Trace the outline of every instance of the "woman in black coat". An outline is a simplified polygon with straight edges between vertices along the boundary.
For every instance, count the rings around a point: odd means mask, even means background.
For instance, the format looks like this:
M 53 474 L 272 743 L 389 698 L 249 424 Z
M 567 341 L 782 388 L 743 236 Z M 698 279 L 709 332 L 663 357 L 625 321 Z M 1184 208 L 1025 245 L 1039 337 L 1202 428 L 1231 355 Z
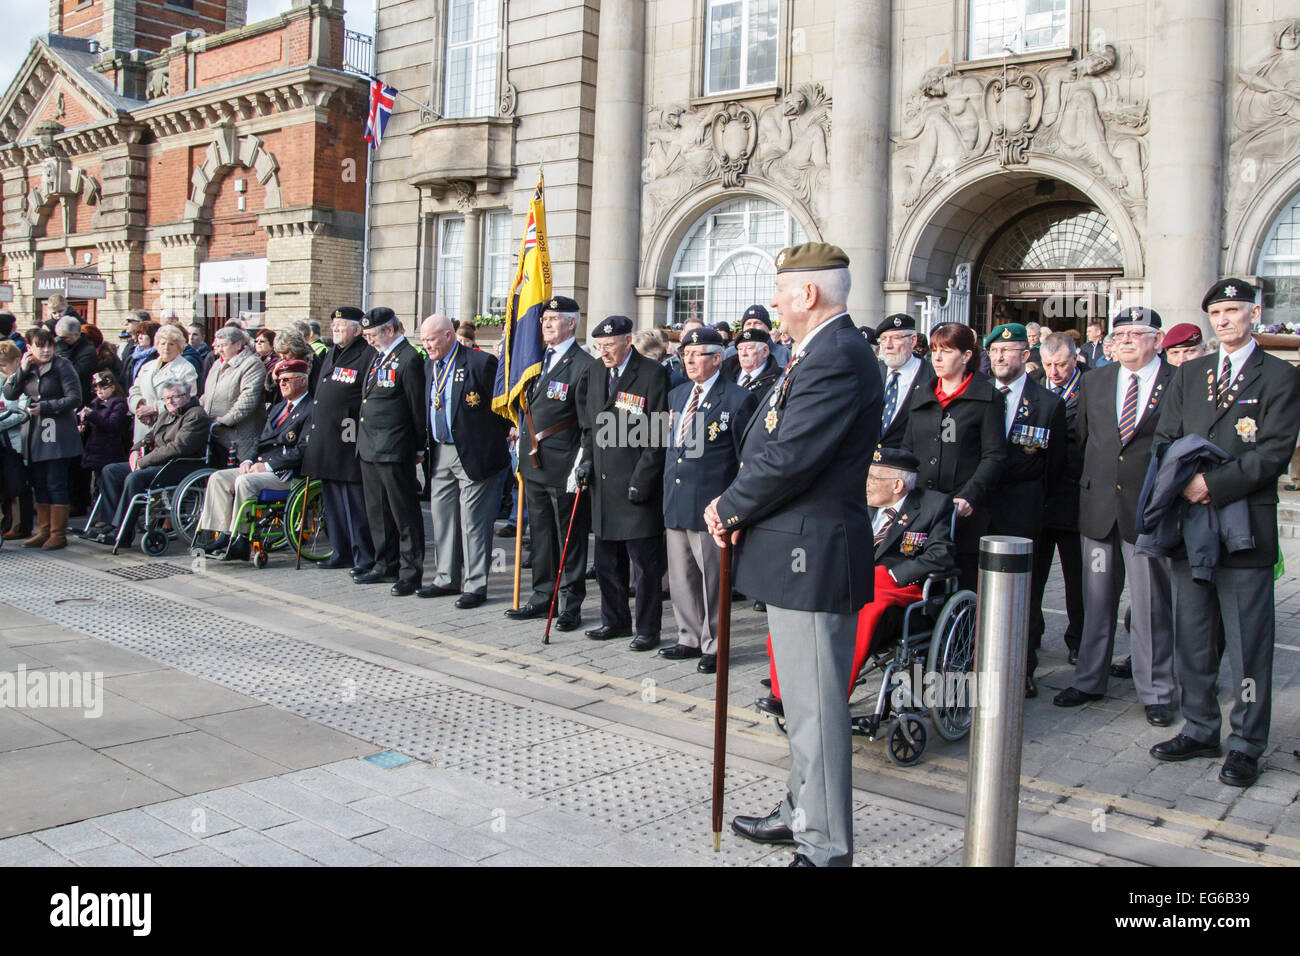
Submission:
M 106 465 L 127 460 L 131 441 L 133 418 L 128 408 L 125 394 L 111 371 L 103 369 L 96 372 L 92 380 L 95 396 L 89 405 L 80 411 L 84 449 L 81 464 L 85 471 L 95 473 L 97 484 L 101 471 Z M 107 527 L 107 521 L 101 520 L 95 523 Z
M 947 322 L 931 330 L 929 356 L 937 376 L 932 387 L 913 393 L 903 445 L 920 460 L 916 487 L 951 494 L 959 516 L 954 550 L 963 588 L 976 588 L 979 538 L 987 532 L 990 515 L 990 494 L 1000 478 L 1006 456 L 1005 401 L 990 378 L 977 371 L 979 350 L 976 338 L 969 326 Z
M 25 547 L 61 548 L 65 546 L 69 506 L 69 459 L 81 457 L 82 447 L 76 414 L 82 405 L 81 387 L 76 370 L 70 362 L 55 354 L 55 337 L 45 329 L 35 329 L 29 339 L 29 349 L 22 359 L 19 370 L 7 379 L 3 389 L 6 400 L 16 400 L 20 394 L 26 394 L 30 402 L 27 452 L 39 529 L 33 537 L 24 542 Z

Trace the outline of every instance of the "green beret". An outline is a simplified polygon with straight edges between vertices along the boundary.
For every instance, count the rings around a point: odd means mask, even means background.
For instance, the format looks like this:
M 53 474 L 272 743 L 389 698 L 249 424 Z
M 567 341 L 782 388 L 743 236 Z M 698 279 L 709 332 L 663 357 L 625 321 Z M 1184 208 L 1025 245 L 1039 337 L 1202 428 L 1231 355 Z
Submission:
M 1024 325 L 1019 323 L 1005 323 L 995 327 L 985 338 L 983 344 L 986 349 L 999 342 L 1019 342 L 1028 345 L 1027 331 Z
M 826 270 L 849 267 L 849 257 L 840 247 L 831 244 L 811 242 L 783 249 L 776 257 L 775 264 L 777 273 Z

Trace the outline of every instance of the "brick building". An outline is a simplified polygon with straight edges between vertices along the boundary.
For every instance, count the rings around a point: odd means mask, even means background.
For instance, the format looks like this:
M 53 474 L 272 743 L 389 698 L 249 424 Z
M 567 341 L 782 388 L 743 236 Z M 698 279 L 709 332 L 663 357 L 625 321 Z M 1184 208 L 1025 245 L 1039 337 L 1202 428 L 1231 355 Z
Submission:
M 245 26 L 246 0 L 51 0 L 50 35 L 38 38 L 0 101 L 0 180 L 3 184 L 3 220 L 0 226 L 0 287 L 12 286 L 10 309 L 23 320 L 40 318 L 50 294 L 62 290 L 83 314 L 110 330 L 119 327 L 127 309 L 171 309 L 206 317 L 212 327 L 237 312 L 265 313 L 266 324 L 276 328 L 295 318 L 326 317 L 331 309 L 360 298 L 367 149 L 363 136 L 367 103 L 367 81 L 344 71 L 343 0 L 295 0 L 288 13 Z

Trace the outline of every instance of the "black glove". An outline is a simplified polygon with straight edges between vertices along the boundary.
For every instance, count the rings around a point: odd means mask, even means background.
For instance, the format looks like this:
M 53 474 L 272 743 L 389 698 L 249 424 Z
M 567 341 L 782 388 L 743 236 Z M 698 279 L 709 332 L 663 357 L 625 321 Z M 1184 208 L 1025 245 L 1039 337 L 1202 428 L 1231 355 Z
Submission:
M 585 488 L 588 486 L 593 468 L 592 462 L 588 461 L 584 461 L 579 464 L 575 470 L 575 478 L 579 488 Z
M 628 499 L 631 503 L 639 505 L 648 501 L 648 496 L 640 491 L 636 487 L 628 487 Z

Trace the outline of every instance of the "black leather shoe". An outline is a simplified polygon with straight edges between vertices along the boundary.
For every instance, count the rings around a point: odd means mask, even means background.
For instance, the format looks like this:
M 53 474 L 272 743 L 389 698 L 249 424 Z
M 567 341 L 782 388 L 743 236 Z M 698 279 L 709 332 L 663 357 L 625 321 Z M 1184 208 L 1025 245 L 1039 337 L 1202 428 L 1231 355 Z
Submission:
M 486 599 L 486 595 L 482 593 L 463 593 L 454 604 L 459 609 L 470 609 L 482 605 Z
M 631 650 L 641 652 L 651 650 L 659 646 L 660 640 L 660 636 L 657 634 L 652 635 L 644 634 L 642 635 L 636 635 L 629 646 Z
M 397 597 L 409 596 L 418 590 L 418 586 L 415 582 L 407 580 L 398 580 L 389 591 L 391 595 Z
M 1180 733 L 1173 738 L 1154 745 L 1149 752 L 1154 758 L 1168 762 L 1177 762 L 1199 757 L 1218 757 L 1221 752 L 1220 744 L 1199 741 Z
M 1161 727 L 1171 726 L 1173 720 L 1173 714 L 1172 709 L 1169 705 L 1163 704 L 1155 704 L 1145 706 L 1145 713 L 1147 722 L 1152 726 Z
M 1132 671 L 1131 656 L 1120 663 L 1113 663 L 1110 667 L 1110 676 L 1121 679 L 1132 679 Z
M 581 615 L 577 612 L 567 612 L 560 615 L 554 622 L 555 629 L 562 632 L 570 632 L 578 629 L 581 625 Z
M 701 657 L 701 650 L 697 647 L 689 647 L 678 643 L 670 647 L 659 648 L 659 655 L 664 658 L 669 660 L 678 661 L 697 658 Z
M 771 685 L 771 681 L 770 678 L 764 678 L 760 680 L 760 684 L 765 687 L 770 689 Z
M 1251 786 L 1258 778 L 1259 774 L 1258 759 L 1249 756 L 1242 751 L 1232 750 L 1228 755 L 1219 776 L 1220 782 L 1230 786 L 1245 788 Z
M 1071 665 L 1077 665 L 1079 656 L 1079 649 L 1072 647 L 1068 649 L 1068 663 Z
M 530 602 L 518 608 L 505 610 L 504 614 L 509 618 L 517 620 L 524 620 L 543 616 L 547 613 L 549 608 L 547 606 L 536 604 Z
M 441 597 L 455 595 L 460 593 L 458 589 L 442 587 L 431 583 L 420 588 L 417 592 L 418 597 L 425 598 Z
M 1104 695 L 1084 692 L 1071 686 L 1057 694 L 1053 700 L 1053 705 L 1061 707 L 1076 707 L 1088 702 L 1102 699 Z
M 331 570 L 353 567 L 350 561 L 335 553 L 328 558 L 317 562 L 317 567 L 322 569 Z
M 1028 699 L 1036 698 L 1038 694 L 1037 686 L 1033 676 L 1031 675 L 1026 675 L 1025 698 Z
M 370 572 L 374 566 L 372 563 L 371 565 L 360 566 L 356 566 L 351 569 L 350 575 L 354 580 L 359 577 Z
M 212 554 L 226 550 L 230 543 L 231 539 L 229 533 L 220 533 L 200 546 L 205 554 Z M 117 533 L 113 532 L 115 539 Z
M 792 868 L 795 867 L 815 867 L 811 860 L 802 854 L 796 853 L 791 863 L 787 865 Z
M 388 573 L 376 568 L 372 569 L 364 573 L 354 577 L 354 582 L 358 584 L 391 583 L 395 583 L 398 579 L 396 574 L 392 573 Z
M 614 627 L 603 625 L 594 629 L 588 630 L 585 633 L 588 638 L 601 641 L 618 638 L 631 636 L 632 633 L 630 628 L 622 627 Z
M 219 559 L 226 561 L 248 561 L 251 555 L 251 545 L 248 537 L 244 535 L 236 535 L 230 542 L 229 547 Z
M 706 674 L 715 674 L 717 669 L 716 658 L 716 654 L 703 654 L 700 659 L 697 665 L 697 671 Z
M 517 527 L 514 525 L 507 525 L 497 532 L 497 536 L 505 538 L 515 538 L 517 531 Z
M 755 706 L 760 711 L 778 717 L 784 717 L 783 702 L 778 698 L 769 696 L 755 700 Z
M 755 601 L 752 608 L 755 612 L 766 613 L 767 607 L 765 603 L 761 601 Z
M 782 822 L 780 812 L 781 808 L 780 805 L 766 817 L 738 816 L 731 821 L 732 830 L 742 836 L 755 842 L 768 844 L 791 845 L 795 843 L 791 829 Z

